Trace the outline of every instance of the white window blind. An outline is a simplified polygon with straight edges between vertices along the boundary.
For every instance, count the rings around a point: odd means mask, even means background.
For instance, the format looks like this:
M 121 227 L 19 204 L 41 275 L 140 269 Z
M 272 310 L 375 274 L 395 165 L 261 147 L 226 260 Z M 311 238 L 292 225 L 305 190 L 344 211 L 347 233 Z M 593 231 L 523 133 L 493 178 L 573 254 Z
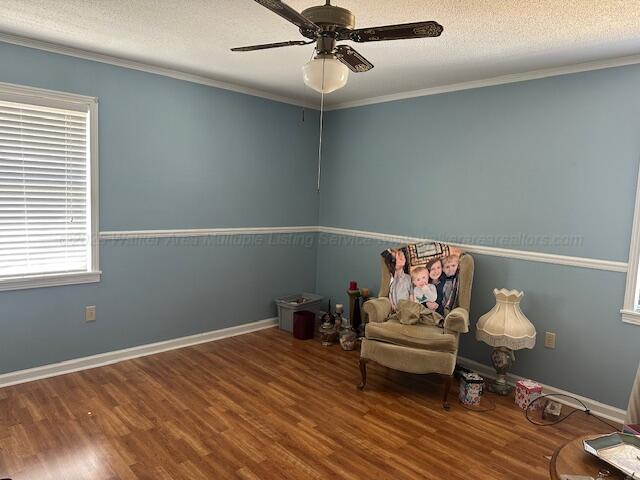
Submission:
M 0 281 L 17 277 L 62 273 L 85 272 L 92 270 L 91 235 L 91 217 L 89 143 L 89 112 L 78 111 L 0 100 Z

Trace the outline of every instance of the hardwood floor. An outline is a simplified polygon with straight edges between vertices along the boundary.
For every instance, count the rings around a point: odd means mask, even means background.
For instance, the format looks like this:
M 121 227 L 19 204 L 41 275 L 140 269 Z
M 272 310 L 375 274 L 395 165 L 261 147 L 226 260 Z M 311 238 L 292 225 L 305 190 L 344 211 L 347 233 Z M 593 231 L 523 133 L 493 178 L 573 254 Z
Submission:
M 0 477 L 31 480 L 120 479 L 452 479 L 548 479 L 548 458 L 559 445 L 582 433 L 607 431 L 597 420 L 578 413 L 556 427 L 537 427 L 528 423 L 511 399 L 494 397 L 496 410 L 484 413 L 468 411 L 457 403 L 454 386 L 450 412 L 441 409 L 441 385 L 429 377 L 405 374 L 370 364 L 367 387 L 362 393 L 355 388 L 359 381 L 358 352 L 343 352 L 339 346 L 322 347 L 317 340 L 299 341 L 275 328 L 259 332 L 128 361 L 108 366 L 0 389 Z

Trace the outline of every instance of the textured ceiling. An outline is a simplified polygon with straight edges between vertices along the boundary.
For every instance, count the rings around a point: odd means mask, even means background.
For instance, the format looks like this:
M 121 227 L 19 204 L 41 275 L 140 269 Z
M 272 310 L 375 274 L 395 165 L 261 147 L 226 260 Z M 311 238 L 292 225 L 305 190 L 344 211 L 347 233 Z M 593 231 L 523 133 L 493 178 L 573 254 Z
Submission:
M 640 53 L 640 0 L 334 0 L 334 4 L 351 10 L 356 16 L 357 27 L 435 19 L 446 28 L 441 38 L 358 44 L 353 45 L 376 66 L 369 73 L 351 74 L 347 87 L 328 96 L 328 105 L 461 82 Z M 251 0 L 0 0 L 0 32 L 23 36 L 192 73 L 302 101 L 317 101 L 318 95 L 303 85 L 300 67 L 311 57 L 313 45 L 234 54 L 228 50 L 234 46 L 302 39 L 295 27 Z M 323 0 L 288 0 L 288 4 L 299 11 L 310 6 L 322 4 Z

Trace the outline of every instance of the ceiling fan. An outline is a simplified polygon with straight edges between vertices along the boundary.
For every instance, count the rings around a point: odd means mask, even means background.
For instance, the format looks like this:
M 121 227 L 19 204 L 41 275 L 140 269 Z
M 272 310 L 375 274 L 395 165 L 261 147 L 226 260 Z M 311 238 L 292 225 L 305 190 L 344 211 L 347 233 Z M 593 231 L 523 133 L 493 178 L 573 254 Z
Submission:
M 349 45 L 337 45 L 338 41 L 350 40 L 359 43 L 378 41 L 439 37 L 443 31 L 443 27 L 435 21 L 428 21 L 355 29 L 355 16 L 347 9 L 331 5 L 329 0 L 324 5 L 307 8 L 300 13 L 280 0 L 255 0 L 255 1 L 298 27 L 300 32 L 308 41 L 298 40 L 234 48 L 230 50 L 243 52 L 290 46 L 308 45 L 315 43 L 315 57 L 303 67 L 303 78 L 306 84 L 321 93 L 329 93 L 343 87 L 346 83 L 348 76 L 348 70 L 358 73 L 369 71 L 374 65 Z

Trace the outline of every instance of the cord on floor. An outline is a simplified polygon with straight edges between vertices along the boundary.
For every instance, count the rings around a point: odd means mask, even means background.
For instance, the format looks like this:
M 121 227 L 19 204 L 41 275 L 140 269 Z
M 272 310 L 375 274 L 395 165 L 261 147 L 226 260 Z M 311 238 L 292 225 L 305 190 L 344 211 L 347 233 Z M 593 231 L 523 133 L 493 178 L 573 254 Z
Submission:
M 538 426 L 550 426 L 558 424 L 562 422 L 577 412 L 581 412 L 596 419 L 617 431 L 619 431 L 619 427 L 612 424 L 597 416 L 592 414 L 590 409 L 578 398 L 571 395 L 552 393 L 550 394 L 545 394 L 538 397 L 531 402 L 529 404 L 525 410 L 525 418 L 531 423 Z M 553 397 L 562 397 L 570 399 L 584 407 L 581 409 L 577 408 L 565 416 L 551 422 L 538 422 L 531 418 L 529 414 L 536 402 L 540 402 L 545 398 L 550 398 Z

